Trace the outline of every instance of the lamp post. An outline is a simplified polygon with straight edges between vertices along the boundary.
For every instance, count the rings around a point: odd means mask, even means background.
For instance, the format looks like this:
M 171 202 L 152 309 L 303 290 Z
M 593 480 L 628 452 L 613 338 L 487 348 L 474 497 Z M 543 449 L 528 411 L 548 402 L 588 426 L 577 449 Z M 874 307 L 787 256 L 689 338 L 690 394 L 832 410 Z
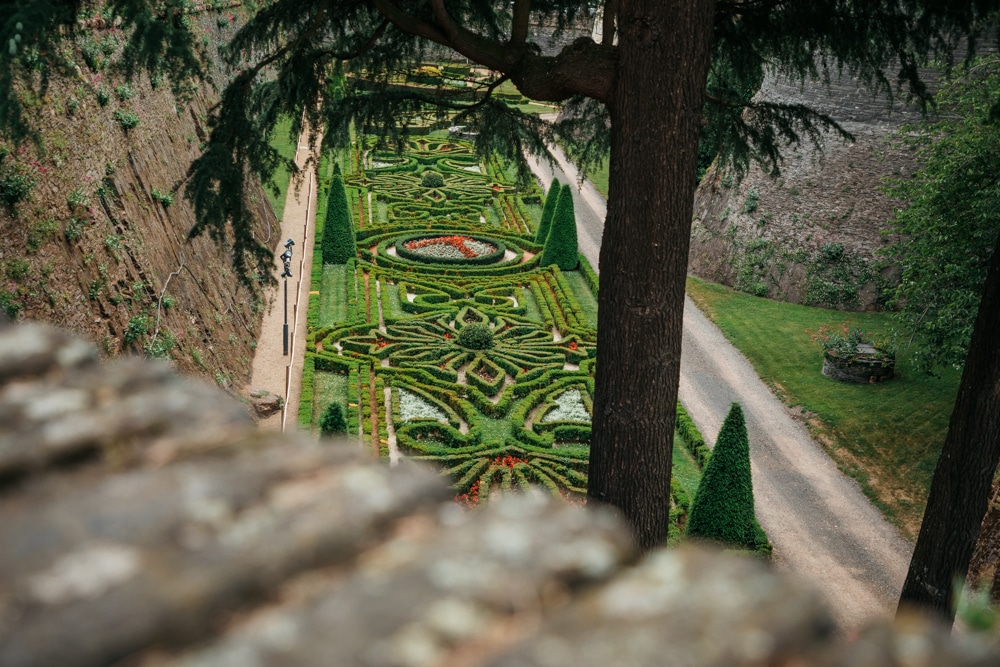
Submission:
M 284 285 L 284 313 L 283 336 L 283 355 L 288 355 L 288 339 L 289 341 L 288 329 L 287 304 L 288 306 L 287 278 L 292 276 L 290 265 L 292 257 L 292 248 L 294 242 L 290 237 L 284 244 L 285 250 L 280 256 L 283 263 L 283 272 L 281 275 Z

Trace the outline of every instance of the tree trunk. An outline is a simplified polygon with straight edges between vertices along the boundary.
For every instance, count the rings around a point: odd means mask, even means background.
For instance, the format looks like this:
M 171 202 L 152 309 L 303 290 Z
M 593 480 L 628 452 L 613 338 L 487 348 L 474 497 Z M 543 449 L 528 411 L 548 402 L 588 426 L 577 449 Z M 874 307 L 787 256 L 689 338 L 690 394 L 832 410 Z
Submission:
M 595 394 L 588 491 L 589 499 L 618 507 L 631 524 L 642 548 L 664 545 L 668 533 L 671 461 L 680 361 L 684 293 L 695 182 L 698 136 L 711 40 L 715 1 L 649 0 L 621 1 L 618 19 L 619 57 L 608 106 L 611 118 L 611 148 L 608 211 L 600 256 L 601 281 Z
M 991 262 L 945 443 L 935 470 L 921 527 L 899 603 L 900 610 L 917 606 L 953 622 L 955 585 L 964 582 L 975 543 L 989 500 L 994 476 L 1000 459 L 1000 347 L 996 343 L 996 333 L 1000 328 L 1000 239 Z

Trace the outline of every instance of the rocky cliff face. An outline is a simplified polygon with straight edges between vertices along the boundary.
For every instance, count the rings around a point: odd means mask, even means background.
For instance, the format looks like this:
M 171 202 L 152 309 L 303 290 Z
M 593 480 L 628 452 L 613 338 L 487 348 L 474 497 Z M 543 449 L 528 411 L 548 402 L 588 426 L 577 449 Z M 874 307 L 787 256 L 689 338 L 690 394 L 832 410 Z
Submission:
M 881 306 L 883 290 L 895 282 L 899 271 L 877 252 L 893 240 L 888 231 L 895 203 L 880 190 L 885 178 L 909 176 L 916 168 L 912 153 L 891 143 L 889 136 L 902 125 L 920 118 L 917 109 L 898 104 L 892 106 L 847 76 L 828 86 L 817 80 L 797 87 L 772 76 L 766 80 L 759 97 L 772 101 L 804 104 L 837 120 L 857 140 L 848 143 L 828 134 L 820 151 L 807 144 L 787 153 L 781 176 L 773 178 L 754 167 L 740 184 L 725 174 L 709 171 L 697 192 L 689 267 L 692 274 L 754 294 L 795 302 L 844 309 L 873 309 Z
M 0 210 L 0 305 L 20 319 L 42 320 L 68 327 L 96 342 L 105 354 L 141 353 L 171 359 L 180 370 L 213 378 L 221 385 L 242 384 L 249 375 L 262 310 L 267 307 L 261 296 L 239 285 L 231 272 L 228 251 L 203 238 L 188 241 L 187 234 L 196 221 L 192 208 L 183 198 L 186 171 L 207 138 L 208 109 L 217 102 L 217 93 L 203 83 L 188 102 L 176 99 L 166 83 L 143 77 L 128 83 L 105 64 L 125 38 L 120 32 L 95 19 L 64 47 L 70 65 L 55 72 L 43 93 L 25 87 L 20 91 L 40 140 L 16 145 L 4 139 L 5 164 L 37 181 L 24 200 Z M 190 17 L 204 45 L 214 53 L 215 45 L 226 41 L 240 20 L 238 3 L 214 3 L 234 6 L 198 12 Z M 255 192 L 258 237 L 267 243 L 277 242 L 278 227 L 263 191 Z M 216 66 L 215 81 L 224 82 L 225 73 Z

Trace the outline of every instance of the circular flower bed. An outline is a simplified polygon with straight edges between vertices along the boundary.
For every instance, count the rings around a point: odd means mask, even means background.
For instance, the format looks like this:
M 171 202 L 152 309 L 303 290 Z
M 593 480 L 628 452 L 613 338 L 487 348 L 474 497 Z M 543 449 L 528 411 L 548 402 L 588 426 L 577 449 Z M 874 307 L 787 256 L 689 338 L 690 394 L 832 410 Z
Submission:
M 871 335 L 856 327 L 850 327 L 845 323 L 837 329 L 822 326 L 813 338 L 820 343 L 824 351 L 823 375 L 842 382 L 873 384 L 894 378 L 895 353 L 891 350 L 877 346 Z
M 494 263 L 503 259 L 506 249 L 504 244 L 494 240 L 462 235 L 412 236 L 398 240 L 395 245 L 398 256 L 405 259 L 425 263 L 448 264 L 468 264 L 477 265 Z

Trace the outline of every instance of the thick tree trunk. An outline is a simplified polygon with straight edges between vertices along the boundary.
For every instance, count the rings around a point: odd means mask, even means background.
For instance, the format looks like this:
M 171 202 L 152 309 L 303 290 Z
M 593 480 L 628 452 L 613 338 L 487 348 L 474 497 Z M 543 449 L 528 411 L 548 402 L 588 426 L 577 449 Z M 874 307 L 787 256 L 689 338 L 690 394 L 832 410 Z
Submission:
M 954 617 L 954 585 L 964 582 L 975 543 L 989 500 L 994 476 L 1000 459 L 1000 348 L 996 341 L 996 332 L 1000 330 L 1000 240 L 991 262 L 946 440 L 933 477 L 927 506 L 900 600 L 900 610 L 916 606 L 941 616 L 950 623 Z
M 667 538 L 670 502 L 670 472 L 680 362 L 683 304 L 696 168 L 697 145 L 714 15 L 714 1 L 654 0 L 620 0 L 618 20 L 619 57 L 609 103 L 612 135 L 608 211 L 600 257 L 601 284 L 599 310 L 597 368 L 589 476 L 589 499 L 619 507 L 633 527 L 638 542 L 644 549 L 662 545 Z

